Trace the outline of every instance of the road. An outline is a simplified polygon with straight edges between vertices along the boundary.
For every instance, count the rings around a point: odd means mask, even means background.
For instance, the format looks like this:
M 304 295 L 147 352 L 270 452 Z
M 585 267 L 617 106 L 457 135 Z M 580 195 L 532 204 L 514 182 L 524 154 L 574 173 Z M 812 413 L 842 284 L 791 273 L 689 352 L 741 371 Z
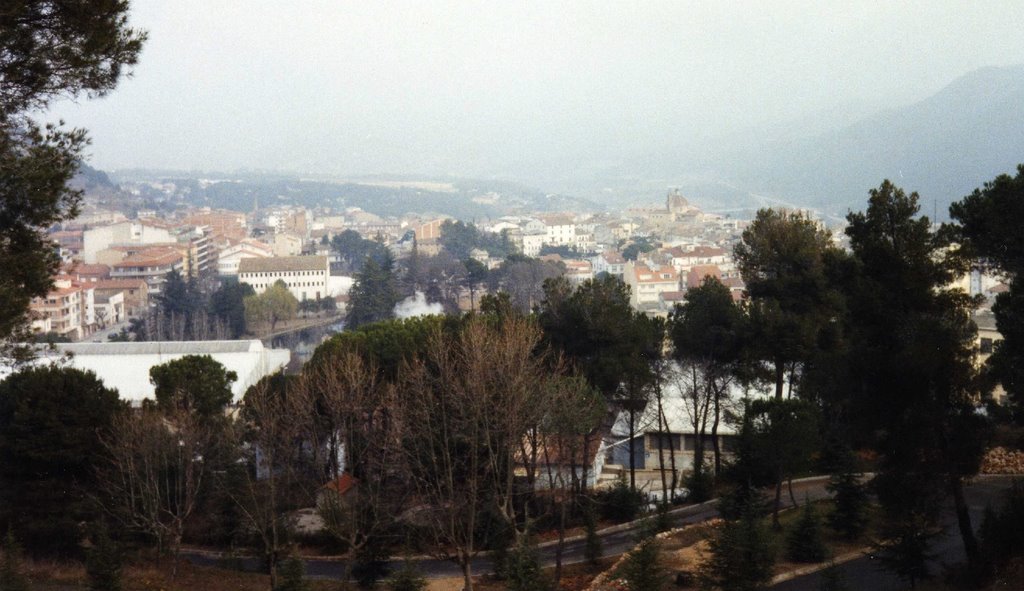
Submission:
M 643 521 L 636 521 L 631 523 L 611 527 L 598 532 L 601 539 L 604 556 L 609 557 L 621 555 L 635 546 Z M 669 512 L 673 527 L 703 522 L 719 516 L 713 502 L 674 509 Z M 319 559 L 309 558 L 304 560 L 307 577 L 327 579 L 339 579 L 344 575 L 345 565 L 343 560 L 332 558 Z M 424 557 L 412 559 L 420 573 L 429 578 L 444 578 L 462 576 L 459 568 L 453 561 Z M 794 493 L 799 499 L 808 498 L 815 500 L 826 496 L 825 486 L 826 476 L 793 483 Z M 563 550 L 562 561 L 564 565 L 585 562 L 584 551 L 585 539 L 581 536 L 566 539 Z M 221 558 L 207 554 L 183 550 L 182 557 L 200 566 L 221 566 Z M 557 542 L 547 542 L 539 545 L 540 556 L 545 566 L 554 566 Z M 486 574 L 492 571 L 490 560 L 485 556 L 479 556 L 472 562 L 472 570 L 475 575 Z M 258 559 L 246 557 L 234 562 L 247 570 L 259 570 L 261 565 Z M 396 559 L 388 565 L 396 570 L 402 567 L 402 560 Z
M 909 588 L 908 584 L 881 568 L 879 561 L 867 556 L 837 566 L 850 591 L 900 591 Z M 1002 494 L 1010 485 L 1015 477 L 990 475 L 979 477 L 965 489 L 973 526 L 978 529 L 986 504 L 998 505 Z M 945 531 L 934 545 L 935 559 L 932 565 L 934 573 L 941 574 L 943 565 L 965 561 L 962 542 L 951 507 L 946 510 Z M 789 580 L 771 587 L 775 591 L 816 591 L 820 590 L 821 572 Z

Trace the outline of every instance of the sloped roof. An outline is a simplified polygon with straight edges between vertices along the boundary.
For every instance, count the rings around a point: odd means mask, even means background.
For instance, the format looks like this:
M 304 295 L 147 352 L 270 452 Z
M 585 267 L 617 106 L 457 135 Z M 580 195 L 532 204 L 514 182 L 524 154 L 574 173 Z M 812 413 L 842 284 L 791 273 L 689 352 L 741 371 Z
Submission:
M 290 257 L 248 258 L 240 260 L 238 273 L 266 272 L 290 272 L 311 270 L 319 271 L 328 269 L 327 256 L 294 256 Z

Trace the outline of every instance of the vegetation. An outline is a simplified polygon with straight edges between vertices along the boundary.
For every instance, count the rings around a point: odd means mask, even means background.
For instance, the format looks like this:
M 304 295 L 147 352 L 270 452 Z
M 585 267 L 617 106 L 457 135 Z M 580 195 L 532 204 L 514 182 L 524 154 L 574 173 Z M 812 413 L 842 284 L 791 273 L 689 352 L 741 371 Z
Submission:
M 125 408 L 115 391 L 106 388 L 94 373 L 52 365 L 43 365 L 25 369 L 9 376 L 0 383 L 0 528 L 11 531 L 32 555 L 79 557 L 79 523 L 95 521 L 98 511 L 89 498 L 97 483 L 95 468 L 103 461 L 102 439 L 111 434 L 116 418 Z
M 85 10 L 81 3 L 61 3 L 33 0 L 6 7 L 0 30 L 3 50 L 0 54 L 0 268 L 5 270 L 0 276 L 0 353 L 15 353 L 8 345 L 10 336 L 25 339 L 27 310 L 31 298 L 47 294 L 60 261 L 44 232 L 52 224 L 76 216 L 81 193 L 67 186 L 78 168 L 88 139 L 83 129 L 64 129 L 63 124 L 40 127 L 38 122 L 52 102 L 83 96 L 101 96 L 112 90 L 128 69 L 135 64 L 146 35 L 127 26 L 128 3 L 121 0 L 106 0 Z
M 269 325 L 270 331 L 274 331 L 278 322 L 292 320 L 295 316 L 299 307 L 299 302 L 289 290 L 284 281 L 278 280 L 261 294 L 244 297 L 245 318 L 248 326 L 252 326 L 260 324 Z
M 804 505 L 799 519 L 787 537 L 786 542 L 786 556 L 790 561 L 805 563 L 819 563 L 828 558 L 828 550 L 823 540 L 822 523 L 813 505 L 808 500 Z
M 775 561 L 775 550 L 765 525 L 752 513 L 749 512 L 738 520 L 725 522 L 709 540 L 709 555 L 702 565 L 699 574 L 702 588 L 728 589 L 732 591 L 752 591 L 763 587 L 771 580 Z

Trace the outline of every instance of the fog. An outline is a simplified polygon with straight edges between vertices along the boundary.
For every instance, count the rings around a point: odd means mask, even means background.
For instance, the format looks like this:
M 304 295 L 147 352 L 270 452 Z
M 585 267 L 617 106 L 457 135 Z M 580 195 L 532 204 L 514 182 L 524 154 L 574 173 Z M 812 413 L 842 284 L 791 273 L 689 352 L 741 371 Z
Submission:
M 1024 62 L 1020 2 L 823 3 L 819 2 L 697 3 L 668 2 L 406 3 L 295 1 L 134 0 L 131 24 L 149 31 L 150 37 L 133 75 L 106 98 L 59 104 L 51 115 L 91 130 L 91 165 L 106 169 L 141 167 L 213 170 L 258 169 L 350 175 L 380 173 L 516 178 L 529 181 L 554 168 L 583 171 L 682 146 L 698 151 L 724 137 L 807 130 L 848 122 L 879 109 L 906 104 L 932 94 L 958 76 L 980 67 Z

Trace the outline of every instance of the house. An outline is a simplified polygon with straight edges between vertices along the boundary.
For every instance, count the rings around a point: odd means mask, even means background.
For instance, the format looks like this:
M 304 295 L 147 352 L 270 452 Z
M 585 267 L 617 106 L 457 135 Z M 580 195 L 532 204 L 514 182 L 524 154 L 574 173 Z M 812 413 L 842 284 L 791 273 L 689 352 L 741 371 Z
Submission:
M 66 276 L 60 276 L 55 279 L 53 288 L 43 297 L 33 298 L 30 303 L 30 311 L 34 317 L 31 327 L 35 333 L 54 333 L 72 340 L 82 339 L 93 331 L 95 327 L 94 291 L 91 283 L 80 283 Z
M 97 299 L 107 299 L 116 294 L 122 294 L 123 312 L 125 316 L 140 316 L 148 310 L 149 304 L 149 294 L 148 285 L 144 279 L 110 279 L 96 282 L 92 284 Z
M 625 264 L 625 260 L 621 254 L 613 250 L 609 250 L 599 254 L 591 259 L 593 266 L 593 272 L 595 276 L 603 273 L 622 278 Z
M 328 296 L 329 265 L 327 256 L 295 256 L 291 257 L 247 258 L 240 261 L 238 273 L 239 281 L 250 284 L 257 294 L 262 293 L 269 287 L 278 281 L 283 281 L 297 300 L 318 299 Z
M 649 266 L 629 261 L 624 264 L 623 280 L 630 286 L 630 304 L 635 309 L 646 312 L 655 312 L 660 311 L 659 298 L 661 293 L 680 290 L 680 278 L 678 273 L 673 267 L 666 265 Z
M 708 264 L 710 265 L 695 265 L 687 272 L 686 279 L 686 285 L 687 289 L 693 289 L 700 286 L 706 277 L 713 277 L 721 281 L 722 277 L 722 273 L 717 265 Z

